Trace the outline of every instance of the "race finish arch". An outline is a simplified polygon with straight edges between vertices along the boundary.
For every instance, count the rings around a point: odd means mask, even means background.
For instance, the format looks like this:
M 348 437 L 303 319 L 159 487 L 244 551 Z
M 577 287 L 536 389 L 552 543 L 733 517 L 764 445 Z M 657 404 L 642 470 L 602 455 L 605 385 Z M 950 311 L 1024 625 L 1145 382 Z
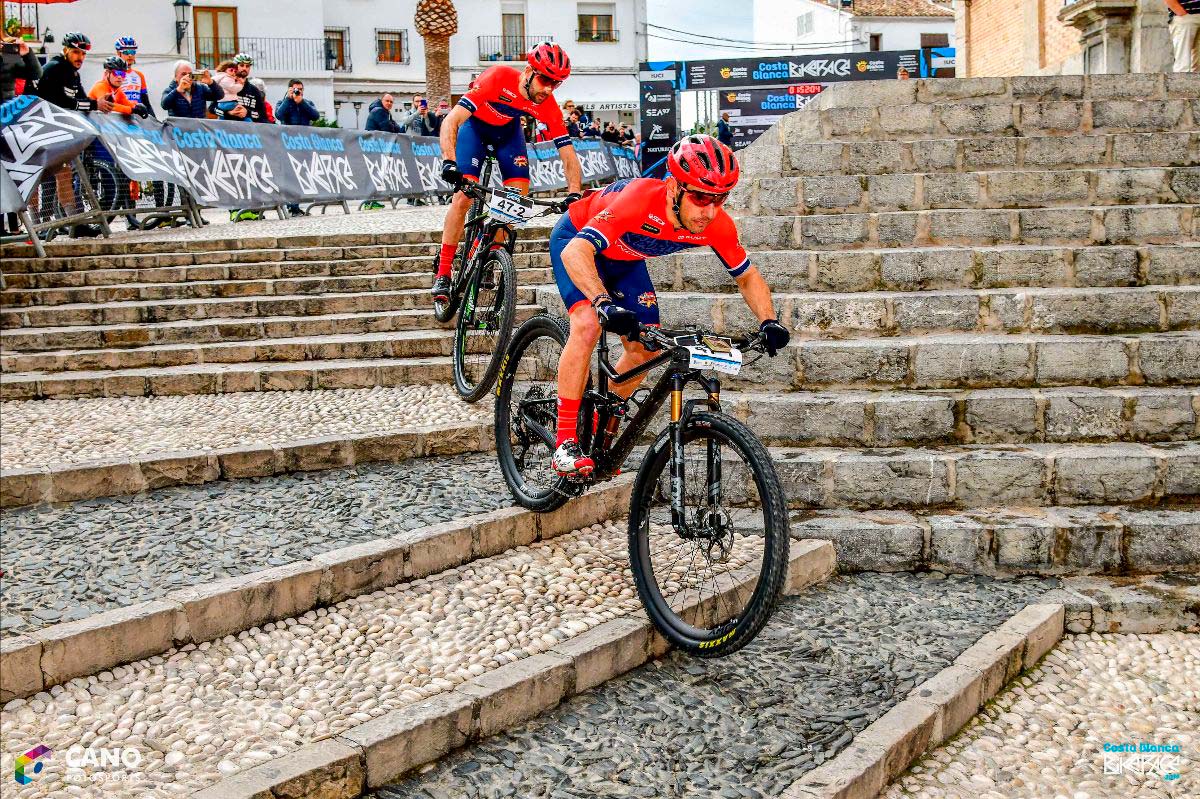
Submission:
M 839 53 L 780 57 L 656 62 L 644 62 L 640 66 L 642 157 L 643 170 L 661 160 L 679 136 L 680 93 L 692 91 L 716 91 L 720 111 L 729 111 L 735 132 L 734 147 L 744 147 L 753 141 L 780 116 L 803 107 L 830 84 L 839 82 L 930 77 L 955 77 L 955 48 L 925 48 L 913 50 Z

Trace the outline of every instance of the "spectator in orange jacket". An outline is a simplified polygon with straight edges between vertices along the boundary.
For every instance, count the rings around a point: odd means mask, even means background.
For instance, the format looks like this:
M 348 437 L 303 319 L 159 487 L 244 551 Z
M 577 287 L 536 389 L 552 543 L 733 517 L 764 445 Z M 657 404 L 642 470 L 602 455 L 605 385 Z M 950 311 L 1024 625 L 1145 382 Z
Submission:
M 104 72 L 103 76 L 89 91 L 88 96 L 94 100 L 107 99 L 112 103 L 112 112 L 128 115 L 136 113 L 140 116 L 148 116 L 149 110 L 145 105 L 131 101 L 124 92 L 121 87 L 126 78 L 126 63 L 119 57 L 115 56 L 107 59 L 103 62 Z

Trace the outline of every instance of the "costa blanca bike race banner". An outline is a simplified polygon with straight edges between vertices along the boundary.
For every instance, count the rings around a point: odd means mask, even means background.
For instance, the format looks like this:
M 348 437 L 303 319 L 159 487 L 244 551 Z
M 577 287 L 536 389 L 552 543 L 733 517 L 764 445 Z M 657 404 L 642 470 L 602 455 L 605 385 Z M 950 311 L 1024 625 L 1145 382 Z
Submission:
M 3 212 L 15 212 L 23 209 L 36 189 L 44 171 L 59 166 L 80 154 L 98 135 L 95 126 L 82 114 L 61 109 L 34 96 L 20 95 L 0 106 L 0 162 L 16 191 L 8 190 L 2 193 Z
M 96 157 L 113 161 L 130 180 L 169 182 L 187 189 L 200 205 L 227 208 L 256 208 L 291 203 L 354 201 L 452 193 L 451 187 L 440 179 L 441 155 L 438 139 L 377 132 L 176 118 L 162 122 L 123 115 L 66 111 L 32 96 L 21 96 L 0 107 L 0 160 L 16 191 L 4 191 L 5 212 L 18 210 L 27 203 L 43 173 L 64 163 L 95 144 Z M 633 152 L 600 140 L 573 140 L 586 183 L 606 181 L 638 172 Z M 561 157 L 552 143 L 528 146 L 533 191 L 555 191 L 566 187 Z

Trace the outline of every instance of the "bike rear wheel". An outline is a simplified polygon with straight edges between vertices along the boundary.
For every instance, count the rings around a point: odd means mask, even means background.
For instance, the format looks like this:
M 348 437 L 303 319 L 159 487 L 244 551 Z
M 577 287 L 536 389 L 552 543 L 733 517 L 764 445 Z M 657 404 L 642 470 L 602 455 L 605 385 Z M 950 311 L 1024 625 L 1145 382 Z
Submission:
M 540 314 L 526 321 L 515 333 L 500 370 L 495 407 L 495 435 L 498 458 L 504 478 L 518 505 L 537 512 L 547 512 L 562 506 L 574 493 L 569 481 L 554 474 L 551 463 L 555 447 L 557 419 L 557 378 L 558 362 L 570 332 L 565 320 Z
M 475 402 L 489 392 L 493 386 L 512 333 L 517 285 L 516 271 L 511 256 L 504 249 L 495 249 L 488 254 L 481 265 L 468 275 L 455 334 L 453 360 L 453 373 L 456 390 L 467 402 Z
M 668 432 L 661 434 L 643 460 L 632 493 L 629 526 L 629 551 L 636 588 L 652 622 L 671 643 L 697 657 L 725 656 L 747 645 L 765 625 L 781 594 L 787 571 L 789 544 L 789 520 L 784 492 L 766 449 L 743 423 L 721 414 L 695 413 L 689 418 L 682 436 L 684 443 L 683 525 L 676 525 L 672 518 L 672 449 Z

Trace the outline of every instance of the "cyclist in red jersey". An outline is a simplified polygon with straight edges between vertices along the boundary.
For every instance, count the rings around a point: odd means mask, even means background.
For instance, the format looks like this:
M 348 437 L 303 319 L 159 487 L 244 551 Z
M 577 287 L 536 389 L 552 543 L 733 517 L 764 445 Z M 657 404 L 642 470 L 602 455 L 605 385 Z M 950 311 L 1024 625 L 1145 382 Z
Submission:
M 740 244 L 735 222 L 721 207 L 739 178 L 739 168 L 731 150 L 708 135 L 693 135 L 673 145 L 668 157 L 668 175 L 665 179 L 639 178 L 619 181 L 599 191 L 589 192 L 562 217 L 551 234 L 550 246 L 554 277 L 570 316 L 570 335 L 559 360 L 557 442 L 552 464 L 555 473 L 570 477 L 588 475 L 595 465 L 582 451 L 576 437 L 579 407 L 587 381 L 591 354 L 604 330 L 626 337 L 617 371 L 627 371 L 655 357 L 638 342 L 628 338 L 637 334 L 638 326 L 659 324 L 658 301 L 645 259 L 699 246 L 710 246 L 736 282 L 749 308 L 758 317 L 769 355 L 773 356 L 788 343 L 791 334 L 777 320 L 769 287 Z M 621 396 L 628 399 L 645 375 L 613 388 Z
M 582 182 L 582 169 L 566 130 L 560 111 L 552 93 L 570 74 L 570 60 L 559 45 L 543 41 L 527 53 L 528 66 L 522 71 L 506 66 L 490 67 L 479 76 L 443 121 L 440 133 L 440 143 L 443 156 L 442 174 L 444 180 L 456 187 L 464 180 L 478 181 L 489 145 L 494 149 L 505 185 L 527 195 L 529 188 L 528 156 L 521 124 L 522 115 L 532 116 L 546 124 L 560 152 L 569 193 L 564 200 L 564 206 L 579 198 Z M 451 268 L 472 199 L 457 191 L 446 214 L 437 272 L 431 292 L 435 300 L 448 301 L 451 285 Z

